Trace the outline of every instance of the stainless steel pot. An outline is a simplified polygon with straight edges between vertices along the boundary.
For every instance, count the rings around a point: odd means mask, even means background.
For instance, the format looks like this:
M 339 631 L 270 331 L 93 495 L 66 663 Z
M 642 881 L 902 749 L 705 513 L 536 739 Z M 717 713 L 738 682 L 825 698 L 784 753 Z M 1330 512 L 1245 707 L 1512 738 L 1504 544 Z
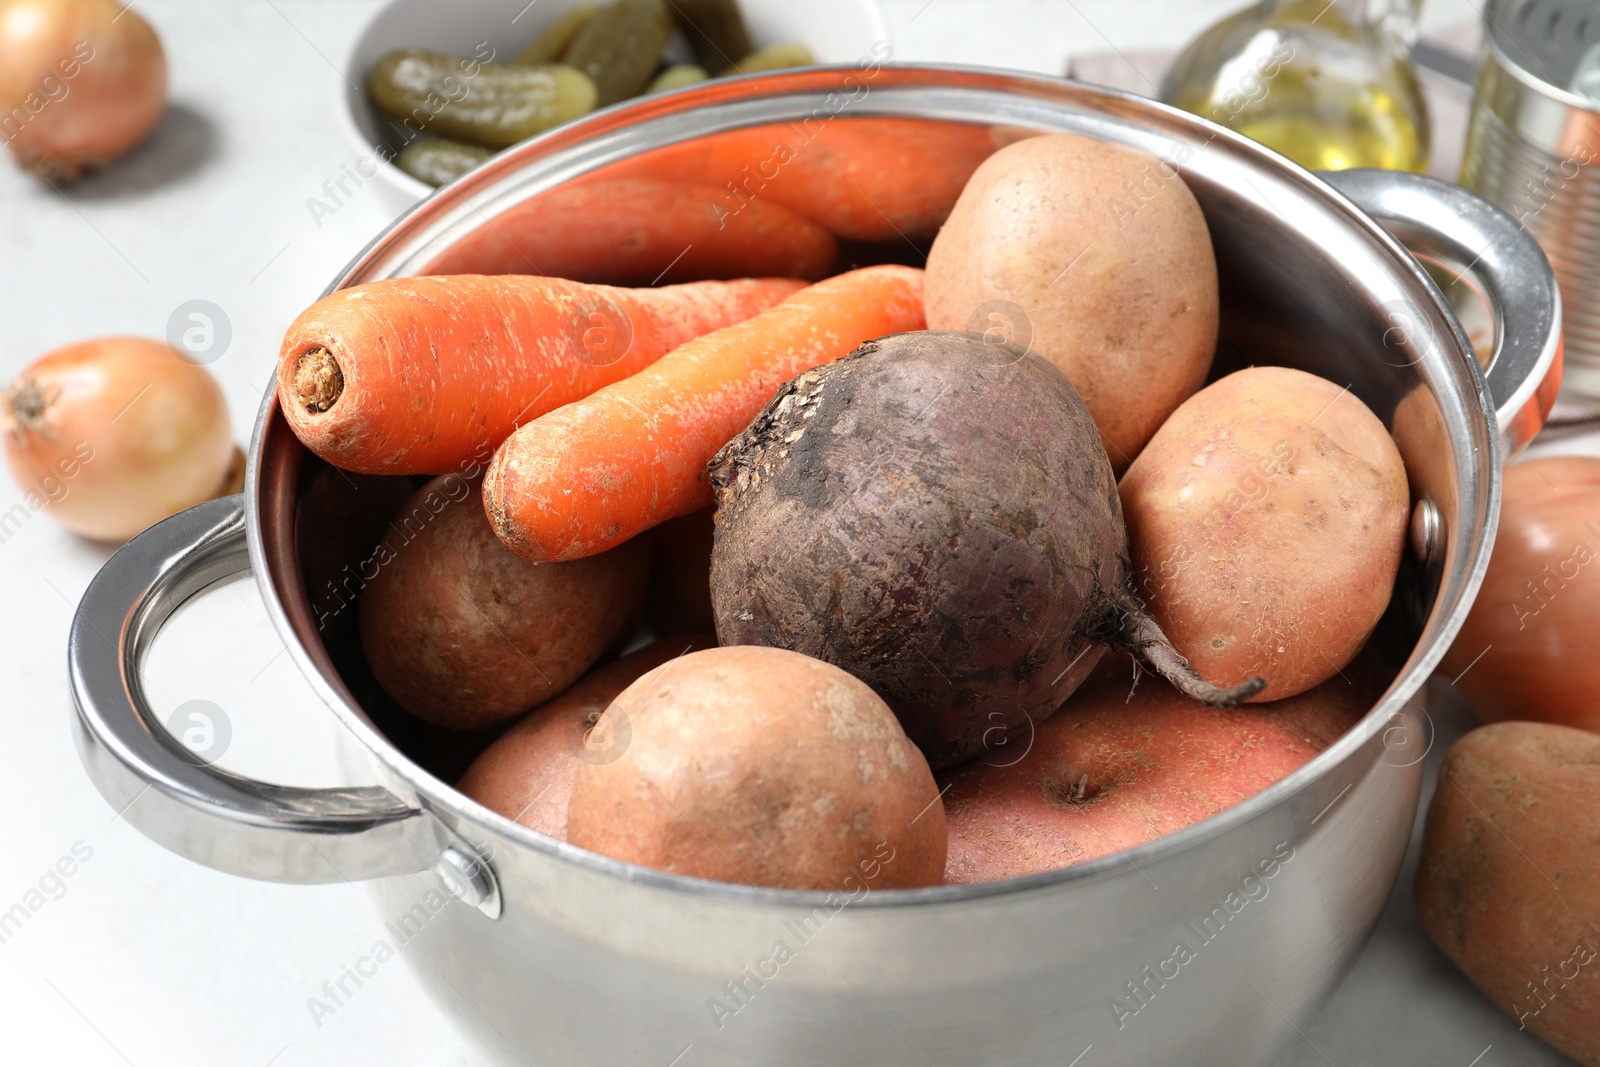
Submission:
M 1491 398 L 1471 347 L 1426 272 L 1389 233 L 1326 183 L 1239 136 L 1147 100 L 1061 81 L 962 68 L 818 69 L 700 87 L 605 112 L 514 149 L 412 211 L 369 247 L 333 287 L 414 272 L 473 238 L 514 243 L 519 205 L 593 170 L 736 127 L 891 116 L 994 127 L 997 142 L 1027 130 L 1070 130 L 1122 143 L 1174 163 L 1201 202 L 1215 242 L 1225 308 L 1218 372 L 1252 361 L 1297 365 L 1348 386 L 1389 424 L 1409 466 L 1417 514 L 1401 591 L 1374 640 L 1394 682 L 1361 724 L 1298 772 L 1221 815 L 1123 854 L 1011 882 L 846 896 L 707 883 L 625 865 L 537 835 L 477 805 L 451 789 L 445 743 L 386 711 L 339 621 L 318 628 L 319 578 L 362 551 L 359 536 L 328 559 L 329 542 L 394 508 L 391 482 L 334 477 L 294 439 L 270 398 L 255 428 L 246 494 L 203 505 L 158 525 L 117 552 L 85 594 L 72 631 L 70 656 L 82 761 L 109 802 L 151 838 L 210 867 L 288 883 L 371 879 L 380 910 L 400 930 L 427 928 L 404 952 L 445 1011 L 500 1061 L 602 1067 L 646 1065 L 1251 1064 L 1267 1063 L 1321 1003 L 1359 949 L 1390 893 L 1413 822 L 1426 735 L 1421 687 L 1461 623 L 1484 569 L 1497 518 L 1502 447 Z M 172 609 L 200 589 L 249 568 L 294 660 L 384 782 L 380 788 L 306 791 L 251 781 L 194 760 L 160 725 L 141 693 L 140 657 Z M 1553 330 L 1553 286 L 1522 285 L 1513 243 L 1489 257 L 1511 335 Z M 1441 190 L 1416 177 L 1391 175 L 1346 188 L 1443 241 L 1425 206 Z M 1555 356 L 1551 337 L 1533 338 L 1499 374 L 1500 420 L 1510 430 Z

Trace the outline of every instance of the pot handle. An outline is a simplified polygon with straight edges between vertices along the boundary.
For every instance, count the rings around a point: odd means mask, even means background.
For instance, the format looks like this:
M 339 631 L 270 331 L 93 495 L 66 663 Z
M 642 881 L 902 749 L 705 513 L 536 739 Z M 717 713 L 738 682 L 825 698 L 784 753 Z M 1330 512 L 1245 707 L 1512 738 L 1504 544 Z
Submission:
M 233 496 L 201 504 L 151 527 L 118 550 L 96 575 L 77 606 L 69 638 L 69 670 L 77 718 L 76 738 L 81 761 L 100 792 L 127 822 L 164 847 L 214 869 L 262 880 L 306 884 L 348 882 L 439 869 L 452 893 L 494 916 L 500 911 L 497 883 L 489 864 L 429 812 L 410 805 L 382 787 L 308 789 L 257 782 L 210 765 L 170 736 L 147 704 L 140 677 L 142 659 L 162 626 L 181 604 L 208 587 L 249 570 L 243 496 Z
M 1540 246 L 1514 218 L 1498 206 L 1457 185 L 1433 177 L 1397 171 L 1361 168 L 1316 174 L 1391 232 L 1417 259 L 1442 266 L 1480 291 L 1494 320 L 1495 339 L 1485 378 L 1500 428 L 1516 451 L 1526 446 L 1541 429 L 1555 401 L 1561 378 L 1562 324 L 1561 296 L 1555 276 Z

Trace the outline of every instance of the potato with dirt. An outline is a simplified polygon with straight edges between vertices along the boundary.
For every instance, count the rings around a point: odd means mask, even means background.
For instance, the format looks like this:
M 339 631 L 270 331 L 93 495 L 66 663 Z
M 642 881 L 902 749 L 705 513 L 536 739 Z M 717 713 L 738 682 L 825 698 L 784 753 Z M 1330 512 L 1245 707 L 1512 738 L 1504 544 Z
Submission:
M 856 893 L 939 884 L 945 864 L 946 830 L 943 808 L 928 764 L 880 698 L 859 680 L 830 665 L 782 649 L 725 646 L 676 657 L 637 680 L 612 703 L 594 728 L 630 740 L 617 760 L 579 764 L 569 807 L 567 837 L 571 843 L 621 860 L 686 876 L 761 886 Z
M 1120 491 L 1138 592 L 1176 648 L 1198 671 L 1222 684 L 1260 676 L 1268 683 L 1254 700 L 1273 701 L 1305 691 L 1333 676 L 1359 652 L 1390 602 L 1411 507 L 1406 472 L 1398 450 L 1383 423 L 1347 389 L 1304 371 L 1263 365 L 1231 373 L 1185 402 L 1160 429 L 1121 480 Z
M 925 331 L 880 337 L 840 361 L 808 371 L 782 387 L 763 412 L 713 460 L 709 469 L 718 507 L 712 563 L 712 598 L 721 642 L 784 647 L 835 664 L 867 682 L 887 701 L 935 769 L 961 762 L 1027 719 L 1041 720 L 1063 703 L 1094 665 L 1102 646 L 1132 652 L 1196 699 L 1227 705 L 1254 693 L 1261 683 L 1246 678 L 1234 691 L 1211 686 L 1176 655 L 1128 587 L 1126 538 L 1114 479 L 1093 422 L 1069 380 L 1043 356 L 967 333 Z
M 607 763 L 621 757 L 631 739 L 627 736 L 594 729 L 604 711 L 618 695 L 642 675 L 669 660 L 692 651 L 716 647 L 715 636 L 705 632 L 660 640 L 594 670 L 510 728 L 474 761 L 456 787 L 477 802 L 522 825 L 559 840 L 565 840 L 569 799 L 579 766 L 584 763 Z
M 1600 900 L 1600 821 L 1594 802 L 1600 794 L 1600 736 L 1570 727 L 1543 723 L 1507 722 L 1481 727 L 1459 740 L 1446 755 L 1427 820 L 1414 890 L 1418 915 L 1433 940 L 1500 1011 L 1586 1067 L 1600 1067 L 1600 929 L 1595 928 L 1596 902 Z
M 1095 419 L 1115 471 L 1122 472 L 1176 407 L 1203 385 L 1212 362 L 1219 326 L 1218 276 L 1208 226 L 1197 202 L 1173 164 L 1106 141 L 1062 133 L 1026 138 L 997 151 L 976 169 L 934 242 L 928 258 L 925 297 L 929 328 L 994 332 L 1043 354 L 1069 377 Z
M 941 775 L 950 834 L 946 881 L 963 885 L 1028 875 L 1080 863 L 1137 846 L 1201 821 L 1242 801 L 1293 772 L 1340 737 L 1366 713 L 1384 688 L 1375 658 L 1363 657 L 1360 668 L 1286 701 L 1221 709 L 1205 706 L 1154 680 L 1137 681 L 1124 660 L 1106 660 L 1057 714 L 1019 730 L 979 760 L 970 761 Z
M 454 729 L 472 729 L 511 719 L 555 696 L 584 673 L 637 616 L 643 603 L 650 557 L 648 541 L 629 541 L 606 553 L 566 563 L 533 563 L 504 548 L 494 533 L 482 506 L 480 484 L 455 473 L 432 479 L 407 501 L 361 575 L 366 582 L 358 604 L 361 644 L 377 681 L 404 709 L 429 722 Z

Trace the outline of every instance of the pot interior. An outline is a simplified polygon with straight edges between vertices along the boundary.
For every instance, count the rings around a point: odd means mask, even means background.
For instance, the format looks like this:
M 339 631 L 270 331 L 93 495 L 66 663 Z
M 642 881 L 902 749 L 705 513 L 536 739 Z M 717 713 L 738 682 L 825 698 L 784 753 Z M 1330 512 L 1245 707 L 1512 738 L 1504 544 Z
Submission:
M 760 209 L 781 199 L 784 168 L 804 166 L 833 179 L 816 211 L 836 221 L 839 252 L 829 272 L 888 261 L 922 266 L 938 221 L 954 201 L 968 165 L 1009 142 L 1040 132 L 1069 131 L 1118 141 L 1152 155 L 1150 181 L 1186 180 L 1208 220 L 1221 280 L 1221 336 L 1212 378 L 1255 363 L 1294 366 L 1348 387 L 1390 426 L 1406 462 L 1414 501 L 1430 500 L 1442 519 L 1443 547 L 1426 568 L 1408 552 L 1394 598 L 1371 643 L 1394 683 L 1382 706 L 1392 708 L 1425 680 L 1465 612 L 1492 535 L 1497 454 L 1472 349 L 1414 261 L 1377 226 L 1309 174 L 1251 142 L 1150 101 L 1072 83 L 976 71 L 862 65 L 719 83 L 611 109 L 505 153 L 419 206 L 376 241 L 332 288 L 404 274 L 539 272 L 615 284 L 643 285 L 749 273 L 772 251 L 752 236 Z M 356 624 L 360 591 L 388 522 L 422 478 L 355 475 L 335 470 L 300 447 L 269 399 L 257 428 L 253 506 L 259 538 L 257 572 L 290 642 L 363 724 L 374 728 L 417 768 L 450 785 L 499 730 L 459 734 L 430 726 L 401 711 L 374 681 L 362 657 Z M 681 218 L 640 210 L 639 183 L 680 182 L 709 188 L 725 214 L 685 235 Z M 873 190 L 910 173 L 927 175 L 916 211 L 884 213 Z M 1104 189 L 1108 212 L 1137 211 L 1140 188 Z

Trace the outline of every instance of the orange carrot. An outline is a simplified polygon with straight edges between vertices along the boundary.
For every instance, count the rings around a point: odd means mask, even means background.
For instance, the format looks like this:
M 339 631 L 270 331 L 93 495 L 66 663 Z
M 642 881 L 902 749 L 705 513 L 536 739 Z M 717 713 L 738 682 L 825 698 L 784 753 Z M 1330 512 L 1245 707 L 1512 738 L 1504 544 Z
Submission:
M 492 226 L 481 226 L 429 264 L 422 274 L 533 273 L 620 285 L 645 285 L 715 278 L 778 276 L 818 279 L 829 273 L 838 252 L 834 236 L 819 224 L 774 201 L 762 201 L 736 213 L 726 208 L 727 192 L 704 185 L 632 178 L 599 180 L 587 177 L 534 197 L 497 216 Z
M 932 238 L 937 232 L 978 165 L 998 148 L 987 126 L 915 119 L 840 116 L 829 119 L 824 115 L 772 128 L 754 128 L 717 136 L 710 144 L 708 166 L 710 183 L 722 189 L 734 212 L 729 221 L 761 202 L 781 205 L 817 221 L 841 238 L 868 241 L 895 241 Z
M 483 483 L 484 506 L 500 538 L 517 553 L 534 560 L 568 560 L 599 553 L 660 522 L 708 505 L 713 498 L 705 470 L 708 460 L 751 421 L 782 383 L 810 368 L 840 358 L 867 340 L 888 334 L 925 328 L 921 296 L 922 271 L 902 266 L 875 266 L 843 274 L 801 291 L 756 317 L 688 342 L 641 372 L 526 424 L 508 438 L 492 459 Z
M 374 474 L 438 474 L 478 465 L 519 425 L 634 373 L 690 339 L 758 314 L 805 286 L 795 279 L 750 279 L 631 290 L 544 277 L 460 275 L 392 279 L 340 290 L 311 305 L 290 327 L 279 353 L 278 376 L 279 404 L 298 438 L 317 455 L 343 469 Z
M 746 216 L 776 206 L 813 220 L 841 238 L 876 242 L 930 239 L 938 230 L 978 165 L 1015 133 L 986 125 L 851 114 L 848 104 L 834 114 L 823 108 L 800 120 L 735 129 L 657 148 L 595 170 L 589 179 L 602 182 L 637 178 L 688 183 L 715 190 L 718 221 L 730 230 Z

